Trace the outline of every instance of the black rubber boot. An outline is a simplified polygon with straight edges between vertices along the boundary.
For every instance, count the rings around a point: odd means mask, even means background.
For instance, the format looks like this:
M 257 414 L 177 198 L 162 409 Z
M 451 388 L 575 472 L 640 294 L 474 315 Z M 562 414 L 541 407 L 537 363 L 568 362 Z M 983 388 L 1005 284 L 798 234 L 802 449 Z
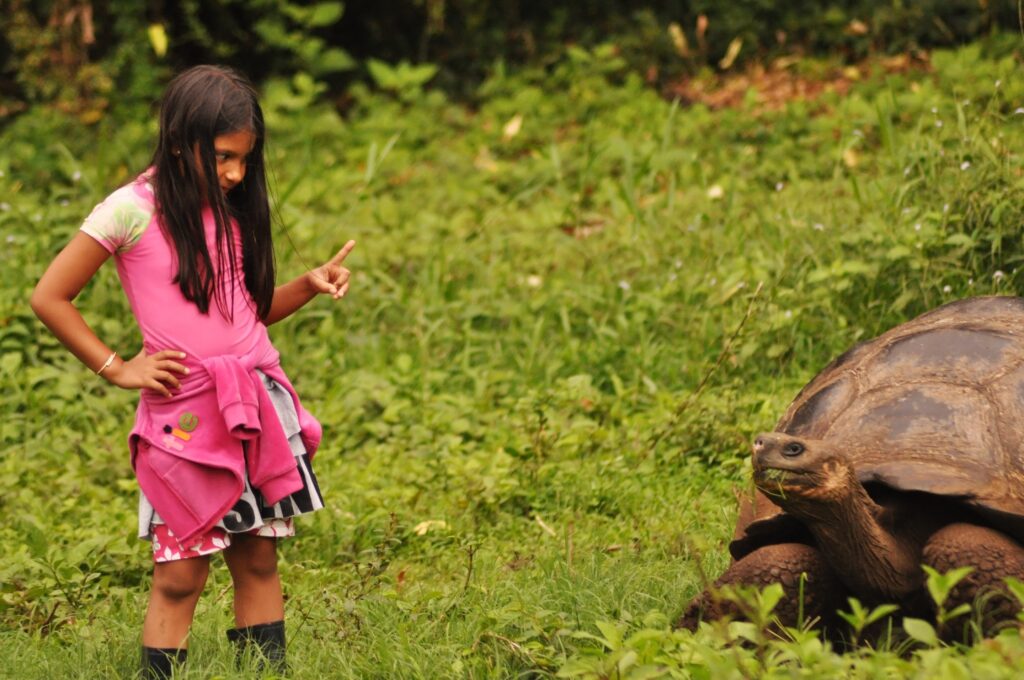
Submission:
M 173 667 L 183 665 L 187 658 L 187 649 L 173 648 L 154 648 L 143 646 L 142 651 L 141 667 L 143 680 L 166 680 L 172 676 Z
M 286 673 L 285 648 L 286 650 L 284 620 L 272 622 L 241 628 L 232 629 L 227 631 L 227 636 L 230 641 L 237 646 L 237 660 L 240 664 L 246 651 L 254 644 L 263 657 L 258 664 L 259 669 L 267 668 L 277 673 L 282 674 Z

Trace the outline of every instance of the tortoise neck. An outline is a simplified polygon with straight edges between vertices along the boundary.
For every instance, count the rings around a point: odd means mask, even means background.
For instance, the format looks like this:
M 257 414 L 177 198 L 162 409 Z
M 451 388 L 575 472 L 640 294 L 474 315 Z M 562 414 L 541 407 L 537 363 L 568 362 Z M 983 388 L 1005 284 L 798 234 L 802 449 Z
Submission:
M 851 590 L 864 598 L 892 602 L 901 600 L 921 585 L 923 576 L 920 566 L 920 547 L 917 542 L 894 534 L 882 508 L 872 499 L 851 471 L 847 493 L 827 499 L 793 499 L 793 507 L 785 508 L 800 519 L 812 533 L 819 547 L 839 577 Z

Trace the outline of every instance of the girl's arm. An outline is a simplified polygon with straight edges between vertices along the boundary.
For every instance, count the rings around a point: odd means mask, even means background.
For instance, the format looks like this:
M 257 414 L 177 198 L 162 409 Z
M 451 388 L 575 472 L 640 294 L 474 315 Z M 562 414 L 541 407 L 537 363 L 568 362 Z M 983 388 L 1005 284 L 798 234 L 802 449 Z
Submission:
M 110 255 L 95 239 L 80 231 L 51 263 L 33 291 L 30 301 L 32 309 L 40 319 L 54 334 L 82 363 L 95 372 L 101 368 L 113 351 L 99 339 L 86 323 L 72 301 Z M 127 362 L 116 356 L 113 362 L 100 374 L 113 384 L 126 389 L 148 388 L 170 397 L 170 388 L 176 388 L 180 385 L 174 373 L 185 374 L 189 370 L 172 359 L 184 358 L 185 354 L 177 350 L 165 350 L 147 356 L 144 351 Z
M 289 316 L 310 301 L 318 294 L 329 294 L 336 300 L 344 296 L 349 288 L 350 271 L 341 264 L 355 246 L 355 241 L 349 240 L 330 261 L 275 289 L 270 311 L 263 320 L 268 326 Z

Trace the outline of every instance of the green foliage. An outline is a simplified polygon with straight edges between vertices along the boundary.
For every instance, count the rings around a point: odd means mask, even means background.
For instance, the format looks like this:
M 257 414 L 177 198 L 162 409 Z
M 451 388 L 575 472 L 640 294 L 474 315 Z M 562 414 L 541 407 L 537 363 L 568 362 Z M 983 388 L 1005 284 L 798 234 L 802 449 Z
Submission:
M 319 81 L 352 69 L 357 65 L 347 51 L 322 35 L 343 18 L 343 2 L 298 3 L 287 0 L 224 0 L 214 3 L 191 0 L 148 9 L 145 4 L 127 0 L 106 0 L 102 2 L 43 2 L 36 0 L 14 0 L 11 11 L 0 17 L 0 94 L 0 113 L 16 113 L 33 104 L 50 104 L 61 110 L 76 113 L 85 124 L 94 124 L 113 107 L 127 108 L 149 103 L 157 96 L 171 69 L 200 62 L 232 63 L 258 80 L 273 75 L 310 78 Z M 4 77 L 14 82 L 2 88 Z
M 838 611 L 839 616 L 850 625 L 851 633 L 851 643 L 856 646 L 862 638 L 863 634 L 867 628 L 898 611 L 898 606 L 890 604 L 879 605 L 869 610 L 864 607 L 856 598 L 848 598 L 850 612 Z
M 1016 58 L 992 57 L 975 46 L 935 55 L 933 71 L 868 77 L 849 93 L 762 114 L 747 108 L 717 111 L 663 101 L 627 68 L 613 47 L 576 48 L 544 69 L 495 70 L 480 88 L 473 109 L 409 84 L 410 96 L 363 88 L 346 119 L 317 101 L 323 83 L 308 75 L 268 81 L 265 93 L 282 277 L 292 277 L 355 237 L 352 292 L 339 305 L 320 300 L 270 330 L 298 389 L 327 432 L 315 464 L 330 507 L 300 523 L 299 537 L 281 548 L 294 673 L 312 677 L 610 677 L 898 677 L 902 676 L 1013 677 L 1024 662 L 1024 641 L 1012 630 L 974 647 L 934 644 L 943 631 L 913 622 L 907 631 L 918 643 L 838 653 L 811 630 L 769 631 L 774 592 L 741 594 L 759 625 L 735 622 L 684 633 L 668 626 L 709 575 L 721 571 L 735 518 L 733 489 L 749 478 L 747 451 L 753 434 L 771 427 L 800 386 L 840 351 L 926 309 L 970 294 L 1015 292 L 1022 246 L 1018 172 L 1024 140 L 1015 110 L 1024 95 Z M 145 166 L 154 130 L 152 119 L 124 109 L 92 125 L 39 106 L 0 132 L 0 375 L 0 510 L 8 520 L 0 525 L 0 666 L 16 677 L 114 676 L 132 673 L 150 566 L 146 549 L 133 538 L 136 496 L 123 441 L 133 414 L 134 395 L 113 390 L 78 365 L 34 319 L 26 304 L 33 284 L 94 204 Z M 193 631 L 192 675 L 235 677 L 222 629 L 230 627 L 227 573 L 217 563 Z M 106 265 L 78 299 L 89 321 L 108 344 L 129 355 L 140 342 L 113 271 Z M 848 621 L 861 638 L 890 612 L 851 605 Z M 930 578 L 937 600 L 953 586 L 951 575 Z
M 567 48 L 585 51 L 605 44 L 631 73 L 640 74 L 650 83 L 669 85 L 683 75 L 737 68 L 746 61 L 811 53 L 852 61 L 869 55 L 957 45 L 972 39 L 988 39 L 989 48 L 1006 54 L 1017 48 L 1012 36 L 998 36 L 998 30 L 1015 31 L 1020 27 L 1016 3 L 969 0 L 850 0 L 841 3 L 765 0 L 729 3 L 706 0 L 593 1 L 585 3 L 496 3 L 479 0 L 420 0 L 410 3 L 384 4 L 355 0 L 347 5 L 337 1 L 253 0 L 186 1 L 148 4 L 128 0 L 66 1 L 12 0 L 0 18 L 0 117 L 20 113 L 32 104 L 49 103 L 93 123 L 115 106 L 135 107 L 154 98 L 170 72 L 195 63 L 216 62 L 237 66 L 257 80 L 310 77 L 339 100 L 354 81 L 375 82 L 386 89 L 414 89 L 428 81 L 461 99 L 472 99 L 477 85 L 495 68 L 542 68 L 557 64 Z
M 286 73 L 291 72 L 310 73 L 314 78 L 354 68 L 356 63 L 345 50 L 335 46 L 329 46 L 324 38 L 317 36 L 315 32 L 335 24 L 341 19 L 344 9 L 342 2 L 319 2 L 306 7 L 286 0 L 262 0 L 258 2 L 241 2 L 229 3 L 229 13 L 237 15 L 251 12 L 254 20 L 251 29 L 258 39 L 257 43 L 263 50 L 281 54 L 273 70 Z
M 381 89 L 393 92 L 402 99 L 406 101 L 413 101 L 421 95 L 423 87 L 436 75 L 437 67 L 431 64 L 413 65 L 405 61 L 393 66 L 375 59 L 368 59 L 367 68 L 375 84 Z
M 971 605 L 964 602 L 951 610 L 946 610 L 946 602 L 954 587 L 975 569 L 971 567 L 961 567 L 944 574 L 926 565 L 921 565 L 927 576 L 926 581 L 927 589 L 937 608 L 936 619 L 940 631 L 953 619 L 970 613 Z
M 557 63 L 568 44 L 589 48 L 602 43 L 614 43 L 631 70 L 659 83 L 706 68 L 727 69 L 748 60 L 792 54 L 828 54 L 856 60 L 870 54 L 954 45 L 988 35 L 998 28 L 1012 32 L 1018 29 L 1017 3 L 979 2 L 975 0 L 849 0 L 838 2 L 756 0 L 728 3 L 712 0 L 650 0 L 641 3 L 624 0 L 594 0 L 584 3 L 496 3 L 483 0 L 422 0 L 398 11 L 365 3 L 350 3 L 351 12 L 338 28 L 338 38 L 358 57 L 373 57 L 395 62 L 412 58 L 441 66 L 440 80 L 447 89 L 465 93 L 465 83 L 481 80 L 492 64 L 528 65 Z
M 112 108 L 136 105 L 139 97 L 150 99 L 164 70 L 147 59 L 137 57 L 150 51 L 143 28 L 145 19 L 144 7 L 138 3 L 121 0 L 109 0 L 99 11 L 94 11 L 92 4 L 83 2 L 38 2 L 31 0 L 12 0 L 0 19 L 0 119 L 24 111 L 29 105 L 46 102 L 61 112 L 75 114 L 83 123 L 94 124 Z M 102 60 L 94 59 L 97 52 L 104 54 Z

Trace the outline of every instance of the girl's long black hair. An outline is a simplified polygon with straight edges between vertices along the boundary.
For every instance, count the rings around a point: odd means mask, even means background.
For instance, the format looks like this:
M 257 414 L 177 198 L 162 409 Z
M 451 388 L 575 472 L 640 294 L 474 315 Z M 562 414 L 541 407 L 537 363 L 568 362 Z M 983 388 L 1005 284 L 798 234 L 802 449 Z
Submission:
M 152 159 L 156 204 L 162 228 L 176 250 L 178 270 L 174 282 L 178 284 L 185 298 L 195 303 L 202 313 L 209 313 L 212 297 L 223 315 L 232 318 L 231 283 L 237 276 L 233 235 L 229 225 L 232 218 L 238 221 L 244 282 L 260 318 L 264 318 L 270 310 L 275 284 L 275 268 L 264 157 L 265 125 L 254 87 L 244 76 L 226 67 L 205 65 L 191 68 L 172 79 L 161 100 L 158 143 Z M 251 131 L 256 141 L 247 159 L 245 178 L 225 196 L 219 184 L 214 146 L 216 136 L 239 131 Z M 202 210 L 208 204 L 216 221 L 215 266 L 204 233 Z

